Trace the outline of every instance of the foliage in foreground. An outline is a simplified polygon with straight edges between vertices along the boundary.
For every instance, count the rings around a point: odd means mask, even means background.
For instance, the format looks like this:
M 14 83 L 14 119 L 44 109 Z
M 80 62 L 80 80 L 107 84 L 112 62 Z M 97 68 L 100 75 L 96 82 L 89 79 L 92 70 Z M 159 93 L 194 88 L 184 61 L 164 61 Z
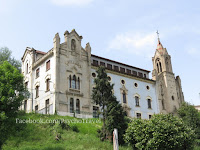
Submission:
M 198 110 L 195 109 L 194 106 L 193 106 L 188 103 L 184 102 L 178 110 L 178 114 L 181 119 L 182 117 L 183 122 L 194 130 L 196 135 L 199 140 L 200 138 L 200 112 L 199 114 Z
M 189 150 L 193 148 L 195 137 L 194 131 L 190 128 L 184 124 L 182 120 L 172 115 L 168 115 L 158 114 L 160 115 L 155 115 L 151 118 L 153 119 L 147 120 L 135 119 L 130 123 L 125 135 L 125 141 L 134 149 L 145 149 L 164 150 Z
M 26 124 L 23 130 L 19 131 L 13 136 L 10 137 L 3 146 L 3 150 L 79 150 L 83 149 L 88 150 L 109 150 L 113 149 L 112 144 L 107 141 L 101 142 L 97 136 L 97 130 L 102 126 L 102 122 L 97 119 L 87 119 L 88 123 L 82 123 L 81 124 L 81 120 L 85 120 L 83 121 L 86 122 L 86 119 L 80 119 L 75 118 L 67 116 L 50 115 L 46 115 L 30 113 L 31 114 L 22 114 L 17 118 L 21 119 L 25 119 L 40 120 L 40 119 L 44 121 L 49 120 L 64 120 L 68 122 L 67 124 L 42 123 L 34 123 L 30 124 L 30 123 Z M 131 147 L 120 146 L 119 150 L 131 150 Z M 58 133 L 59 140 L 54 139 Z M 78 132 L 73 129 L 78 128 Z
M 15 130 L 16 127 L 14 122 L 16 114 L 17 114 L 19 106 L 21 105 L 21 103 L 25 96 L 26 91 L 25 91 L 23 83 L 23 77 L 18 70 L 9 63 L 5 61 L 0 66 L 0 148 L 10 134 L 12 134 L 12 131 Z

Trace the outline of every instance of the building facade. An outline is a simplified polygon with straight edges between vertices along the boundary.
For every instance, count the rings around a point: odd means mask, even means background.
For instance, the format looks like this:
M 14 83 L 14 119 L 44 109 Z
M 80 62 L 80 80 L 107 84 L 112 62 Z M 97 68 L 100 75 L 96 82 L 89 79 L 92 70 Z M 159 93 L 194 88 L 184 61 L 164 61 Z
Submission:
M 179 76 L 175 78 L 172 71 L 171 58 L 166 49 L 163 48 L 159 40 L 157 49 L 154 57 L 153 58 L 153 68 L 152 79 L 149 79 L 149 75 L 150 71 L 125 64 L 111 60 L 91 54 L 91 48 L 89 43 L 87 43 L 84 49 L 81 45 L 82 37 L 74 29 L 70 32 L 66 31 L 64 34 L 65 39 L 65 43 L 60 43 L 60 38 L 58 32 L 55 36 L 53 40 L 54 47 L 46 53 L 27 47 L 22 58 L 22 72 L 24 75 L 24 81 L 27 88 L 31 94 L 30 98 L 25 100 L 21 108 L 28 112 L 34 111 L 45 114 L 54 114 L 74 116 L 82 118 L 91 117 L 98 117 L 98 113 L 100 110 L 99 106 L 95 105 L 91 99 L 92 91 L 94 84 L 94 79 L 97 76 L 96 71 L 99 66 L 105 66 L 110 82 L 114 84 L 114 94 L 119 102 L 121 103 L 128 116 L 145 119 L 149 119 L 153 114 L 162 113 L 174 113 L 174 110 L 179 108 L 180 104 L 184 100 Z

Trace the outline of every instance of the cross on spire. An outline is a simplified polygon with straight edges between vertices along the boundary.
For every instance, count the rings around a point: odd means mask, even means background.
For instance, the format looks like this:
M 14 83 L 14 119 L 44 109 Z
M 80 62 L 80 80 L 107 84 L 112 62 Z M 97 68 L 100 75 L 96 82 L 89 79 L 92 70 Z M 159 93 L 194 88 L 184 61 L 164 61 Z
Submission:
M 157 33 L 156 31 L 158 38 L 159 40 L 159 33 L 157 29 Z

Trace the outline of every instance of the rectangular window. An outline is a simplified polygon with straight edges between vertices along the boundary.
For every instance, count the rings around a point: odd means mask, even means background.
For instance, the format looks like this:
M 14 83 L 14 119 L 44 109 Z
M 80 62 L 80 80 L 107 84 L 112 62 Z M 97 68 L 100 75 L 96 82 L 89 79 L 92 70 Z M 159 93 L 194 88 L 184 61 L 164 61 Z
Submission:
M 93 60 L 93 64 L 94 66 L 98 66 L 98 61 L 97 60 Z
M 104 62 L 100 62 L 100 66 L 104 66 L 105 68 L 105 63 Z
M 80 114 L 80 100 L 78 98 L 76 101 L 76 113 L 79 114 Z
M 50 79 L 47 79 L 46 82 L 46 91 L 49 91 L 50 89 Z
M 146 78 L 146 74 L 144 74 L 144 78 Z
M 139 97 L 137 96 L 135 96 L 135 103 L 138 108 L 139 106 Z
M 49 100 L 50 99 L 46 100 L 45 106 L 46 110 L 45 110 L 47 115 L 48 113 L 49 115 Z
M 49 59 L 46 63 L 46 71 L 50 69 L 50 61 Z
M 111 70 L 112 70 L 112 65 L 111 64 L 107 64 L 107 68 Z
M 38 105 L 36 105 L 35 108 L 35 113 L 38 113 Z
M 74 99 L 72 97 L 70 100 L 70 113 L 74 113 Z
M 125 68 L 120 67 L 120 72 L 125 73 Z
M 146 100 L 148 101 L 148 108 L 151 109 L 152 108 L 151 105 L 151 99 Z
M 140 72 L 138 72 L 138 76 L 141 77 L 143 77 L 143 74 Z
M 141 119 L 141 113 L 136 113 L 136 117 L 139 119 Z
M 36 71 L 36 78 L 40 77 L 39 76 L 40 69 L 39 67 Z
M 137 72 L 136 71 L 132 71 L 133 75 L 136 76 L 137 76 Z
M 93 118 L 99 118 L 99 112 L 98 114 L 99 110 L 99 107 L 93 106 Z
M 39 96 L 39 86 L 36 86 L 36 98 L 40 97 Z
M 126 69 L 127 74 L 131 74 L 131 70 L 130 69 Z
M 124 90 L 122 96 L 123 94 L 123 103 L 124 103 L 128 102 L 126 100 L 126 94 Z
M 149 115 L 149 119 L 151 119 L 152 115 Z
M 24 110 L 26 113 L 27 109 L 27 100 L 25 100 L 24 103 Z
M 117 71 L 119 71 L 119 67 L 118 66 L 114 66 L 114 70 Z

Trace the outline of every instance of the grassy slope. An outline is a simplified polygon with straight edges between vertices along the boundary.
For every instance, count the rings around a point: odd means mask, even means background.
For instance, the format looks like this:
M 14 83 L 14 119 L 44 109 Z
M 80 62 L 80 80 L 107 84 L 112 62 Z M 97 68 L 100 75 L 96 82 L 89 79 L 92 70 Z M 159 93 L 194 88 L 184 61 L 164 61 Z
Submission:
M 71 130 L 59 130 L 62 128 L 56 128 L 56 125 L 54 125 L 46 123 L 37 123 L 33 124 L 20 124 L 20 126 L 26 126 L 19 132 L 17 132 L 15 136 L 10 137 L 4 145 L 2 150 L 58 150 L 111 150 L 113 149 L 112 144 L 111 145 L 108 141 L 104 142 L 101 142 L 97 136 L 97 132 L 95 131 L 101 127 L 102 123 L 69 123 L 70 127 L 75 126 L 79 127 L 78 128 L 79 132 L 75 132 Z M 29 118 L 37 120 L 42 119 L 44 120 L 49 119 L 66 119 L 64 120 L 75 119 L 67 116 L 63 116 L 51 115 L 52 116 L 37 114 L 21 114 L 19 118 L 25 119 L 29 119 Z M 60 131 L 61 133 L 61 137 L 62 137 L 60 141 L 56 141 L 55 139 L 56 135 L 56 131 Z M 120 150 L 129 150 L 132 148 L 128 147 L 130 148 L 123 146 L 125 147 L 120 147 Z

